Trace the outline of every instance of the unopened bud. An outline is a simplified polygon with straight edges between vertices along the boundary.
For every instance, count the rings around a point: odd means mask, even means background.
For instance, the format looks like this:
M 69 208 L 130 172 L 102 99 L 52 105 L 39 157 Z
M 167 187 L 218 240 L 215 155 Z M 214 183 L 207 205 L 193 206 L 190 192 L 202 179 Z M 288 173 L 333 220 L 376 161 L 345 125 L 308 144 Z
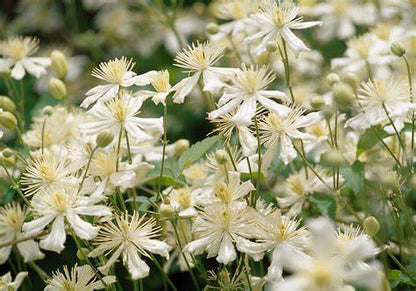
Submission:
M 58 78 L 62 79 L 66 77 L 68 70 L 67 62 L 66 58 L 64 54 L 58 50 L 54 50 L 51 54 L 51 62 L 52 60 L 51 66 L 52 68 L 56 73 L 58 77 Z
M 81 248 L 77 250 L 76 255 L 79 260 L 86 260 L 88 257 L 89 250 L 86 248 Z
M 225 151 L 223 150 L 219 150 L 215 152 L 215 160 L 216 160 L 218 164 L 223 164 L 227 163 L 227 155 Z
M 175 211 L 171 205 L 166 203 L 161 203 L 159 207 L 159 213 L 166 217 L 171 217 L 174 213 Z
M 321 161 L 322 165 L 329 167 L 338 167 L 342 166 L 346 164 L 346 161 L 344 157 L 340 151 L 336 150 L 330 150 L 322 155 L 321 157 Z
M 12 167 L 14 166 L 16 161 L 15 156 L 11 156 L 7 157 L 4 156 L 3 153 L 0 156 L 0 161 L 4 166 L 8 167 Z
M 8 97 L 4 96 L 0 96 L 0 108 L 1 108 L 5 111 L 14 112 L 16 110 L 16 106 L 14 102 Z
M 322 107 L 325 103 L 323 97 L 320 95 L 316 95 L 314 96 L 313 96 L 310 103 L 311 103 L 311 105 L 314 109 L 318 109 Z
M 114 136 L 111 132 L 107 131 L 103 131 L 99 133 L 96 138 L 96 142 L 97 146 L 103 148 L 109 145 L 113 140 Z
M 16 128 L 17 124 L 17 120 L 15 116 L 12 113 L 4 111 L 5 112 L 0 112 L 0 126 L 4 126 L 3 127 L 8 129 L 12 129 Z
M 406 49 L 404 47 L 401 43 L 396 41 L 396 42 L 393 43 L 390 48 L 392 53 L 396 56 L 401 57 L 406 53 Z
M 363 227 L 364 229 L 370 237 L 375 237 L 378 232 L 379 232 L 380 226 L 380 225 L 377 219 L 373 216 L 368 216 L 370 217 L 365 218 L 363 222 Z
M 340 82 L 340 78 L 338 74 L 334 73 L 331 73 L 327 75 L 326 80 L 329 86 L 333 87 L 335 85 Z
M 348 85 L 344 83 L 340 83 L 335 86 L 333 91 L 335 100 L 339 105 L 344 106 L 348 106 L 353 100 L 354 93 L 351 87 Z
M 268 51 L 272 53 L 277 51 L 278 47 L 278 45 L 276 41 L 269 41 L 266 46 L 267 51 Z
M 360 82 L 358 77 L 356 74 L 349 72 L 342 77 L 342 81 L 350 86 L 353 90 L 357 90 L 360 84 Z
M 58 100 L 62 100 L 63 99 L 67 96 L 67 92 L 66 85 L 60 80 L 52 77 L 49 83 L 49 91 L 54 98 Z
M 50 116 L 52 115 L 54 110 L 53 111 L 53 107 L 48 105 L 49 106 L 45 106 L 43 109 L 43 114 L 46 116 Z
M 219 28 L 218 24 L 214 22 L 211 22 L 206 25 L 205 29 L 208 34 L 215 34 L 219 32 Z
M 2 154 L 5 158 L 9 158 L 13 156 L 14 155 L 14 151 L 13 150 L 9 148 L 6 148 L 2 150 Z
M 181 140 L 178 140 L 174 143 L 175 147 L 175 154 L 178 156 L 182 155 L 189 147 L 190 146 L 190 142 L 188 140 L 184 139 L 179 139 Z

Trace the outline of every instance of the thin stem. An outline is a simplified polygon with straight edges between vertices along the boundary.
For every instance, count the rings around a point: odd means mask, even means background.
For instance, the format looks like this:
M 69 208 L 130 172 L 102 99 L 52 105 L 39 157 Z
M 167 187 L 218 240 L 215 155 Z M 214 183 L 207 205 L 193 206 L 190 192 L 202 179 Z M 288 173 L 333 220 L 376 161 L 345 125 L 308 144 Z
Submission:
M 289 60 L 287 52 L 286 41 L 282 38 L 281 38 L 283 46 L 283 51 L 282 51 L 279 46 L 279 51 L 283 60 L 285 73 L 286 85 L 289 91 L 291 98 L 292 102 L 296 101 L 295 100 L 294 95 L 291 84 L 291 80 L 289 66 Z
M 383 110 L 384 110 L 393 128 L 395 132 L 401 147 L 402 147 L 403 151 L 404 154 L 405 152 L 405 146 L 396 127 L 393 121 L 390 116 L 388 111 L 387 108 L 383 102 L 382 104 Z
M 412 104 L 414 102 L 413 97 L 413 88 L 412 73 L 411 68 L 406 56 L 404 55 L 403 54 L 403 58 L 406 66 L 408 78 L 409 88 L 410 100 Z M 413 157 L 414 153 L 415 135 L 415 114 L 413 111 L 412 116 L 412 128 L 411 147 L 411 166 L 413 170 Z
M 162 179 L 164 171 L 165 163 L 166 152 L 167 140 L 167 105 L 165 106 L 163 106 L 163 141 L 162 158 L 160 174 L 159 178 L 158 189 L 157 193 L 159 194 L 162 199 L 161 191 L 161 187 Z
M 120 170 L 119 169 L 119 159 L 121 144 L 122 137 L 123 131 L 123 125 L 121 125 L 120 128 L 120 132 L 118 138 L 117 146 L 116 151 L 116 171 Z
M 44 152 L 44 146 L 45 130 L 47 117 L 45 116 L 42 126 L 41 137 L 41 153 L 43 156 Z
M 234 41 L 233 40 L 231 35 L 229 34 L 228 33 L 228 38 L 235 53 L 237 57 L 237 58 L 242 65 L 243 61 L 243 60 L 241 55 Z
M 12 176 L 10 174 L 6 166 L 2 163 L 1 164 L 1 165 L 5 171 L 6 173 L 6 174 L 13 185 L 13 187 L 17 192 L 27 206 L 30 206 L 30 202 L 27 199 L 24 194 L 21 190 L 19 186 Z
M 78 189 L 78 194 L 81 191 L 82 187 L 87 175 L 92 159 L 95 152 L 98 148 L 99 147 L 95 147 L 91 152 L 91 153 L 88 160 L 84 174 L 81 181 Z
M 125 135 L 127 147 L 128 155 L 128 163 L 131 164 L 132 164 L 132 158 L 130 144 L 128 134 L 126 130 L 125 131 Z
M 177 291 L 177 289 L 168 276 L 164 271 L 162 267 L 152 253 L 149 252 L 149 255 L 153 261 L 159 271 L 164 279 L 165 279 L 168 284 L 172 289 L 172 290 Z
M 1 248 L 17 244 L 18 243 L 19 243 L 31 240 L 41 237 L 49 233 L 48 229 L 43 231 L 35 235 L 28 236 L 19 238 L 11 241 L 1 242 L 0 244 L 0 248 Z
M 258 146 L 257 150 L 258 152 L 258 166 L 257 177 L 256 190 L 256 194 L 253 201 L 252 202 L 252 206 L 255 206 L 257 199 L 258 198 L 260 194 L 259 192 L 261 176 L 262 162 L 261 148 L 260 131 L 259 133 L 258 118 L 256 113 L 255 117 L 254 122 L 255 120 L 255 127 L 256 135 Z
M 51 279 L 51 277 L 41 268 L 34 262 L 33 261 L 29 261 L 27 264 L 38 274 L 41 279 L 45 282 Z

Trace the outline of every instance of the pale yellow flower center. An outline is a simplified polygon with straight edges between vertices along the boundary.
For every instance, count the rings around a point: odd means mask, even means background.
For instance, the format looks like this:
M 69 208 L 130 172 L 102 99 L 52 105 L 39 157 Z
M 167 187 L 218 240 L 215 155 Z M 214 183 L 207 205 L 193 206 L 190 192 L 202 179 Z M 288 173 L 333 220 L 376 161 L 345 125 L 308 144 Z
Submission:
M 175 200 L 184 208 L 188 208 L 192 206 L 191 192 L 190 192 L 189 188 L 181 188 L 180 190 L 179 188 L 175 196 Z
M 58 212 L 63 213 L 67 210 L 68 206 L 68 200 L 66 196 L 61 192 L 54 192 L 52 195 L 51 199 L 53 207 L 58 211 Z
M 301 177 L 297 175 L 291 175 L 286 181 L 287 184 L 290 190 L 299 195 L 303 195 L 305 191 L 305 188 Z
M 16 211 L 11 210 L 9 211 L 8 212 L 6 218 L 7 224 L 12 230 L 16 231 L 20 231 L 22 226 L 24 222 L 24 218 L 20 213 Z
M 327 263 L 323 262 L 316 262 L 312 271 L 310 275 L 315 283 L 319 286 L 324 287 L 322 286 L 327 286 L 330 282 L 331 281 L 332 273 L 330 268 Z
M 44 180 L 49 182 L 54 181 L 55 177 L 55 176 L 52 170 L 49 166 L 45 164 L 41 164 L 39 167 L 39 170 Z
M 214 195 L 223 202 L 226 203 L 230 203 L 232 200 L 232 192 L 230 188 L 223 182 L 219 182 L 221 183 L 216 184 L 214 188 Z
M 154 76 L 154 77 L 151 83 L 155 90 L 160 93 L 164 93 L 168 91 L 170 89 L 169 78 L 169 74 L 167 70 L 163 70 L 165 71 L 158 72 L 158 74 Z

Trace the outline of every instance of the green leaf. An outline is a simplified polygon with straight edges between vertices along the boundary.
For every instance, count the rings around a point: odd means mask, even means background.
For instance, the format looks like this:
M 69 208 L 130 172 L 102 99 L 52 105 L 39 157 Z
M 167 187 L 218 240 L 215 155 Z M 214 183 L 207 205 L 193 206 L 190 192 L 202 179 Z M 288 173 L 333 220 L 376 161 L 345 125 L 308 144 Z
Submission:
M 334 199 L 333 196 L 325 194 L 319 193 L 315 193 L 309 197 L 309 202 L 316 206 L 319 210 L 322 215 L 327 216 L 333 219 L 335 218 L 336 204 Z
M 179 168 L 181 172 L 199 159 L 219 141 L 221 137 L 218 134 L 217 136 L 209 137 L 193 145 L 181 155 L 178 162 Z
M 155 169 L 150 172 L 147 176 L 150 178 L 149 184 L 153 186 L 157 186 L 160 185 L 164 187 L 168 187 L 171 186 L 175 188 L 181 187 L 184 186 L 185 182 L 176 177 L 172 170 L 168 168 L 164 168 L 164 171 L 162 177 L 160 177 L 160 169 Z
M 383 130 L 379 127 L 371 127 L 373 128 L 368 129 L 361 135 L 357 145 L 357 156 L 366 151 L 369 150 L 376 145 L 379 141 L 379 136 L 384 139 L 389 134 Z
M 397 287 L 397 285 L 402 284 L 410 285 L 412 286 L 416 286 L 416 285 L 412 283 L 411 279 L 406 275 L 401 272 L 403 271 L 397 270 L 390 270 L 388 273 L 388 278 L 391 282 L 391 287 Z
M 346 185 L 348 186 L 357 194 L 361 192 L 364 186 L 364 177 L 363 166 L 360 162 L 356 162 L 350 167 L 344 167 L 340 169 L 341 175 L 344 177 Z

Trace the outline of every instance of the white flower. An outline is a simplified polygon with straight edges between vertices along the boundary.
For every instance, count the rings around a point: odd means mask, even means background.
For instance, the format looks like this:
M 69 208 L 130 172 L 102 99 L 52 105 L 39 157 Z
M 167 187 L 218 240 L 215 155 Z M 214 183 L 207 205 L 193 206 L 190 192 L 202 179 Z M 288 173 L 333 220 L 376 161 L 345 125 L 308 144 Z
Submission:
M 170 205 L 177 211 L 179 216 L 184 217 L 189 217 L 197 215 L 197 210 L 194 208 L 199 204 L 198 197 L 200 192 L 194 191 L 186 186 L 181 188 L 177 189 L 168 188 L 164 191 L 169 193 L 170 201 Z
M 141 142 L 148 141 L 153 139 L 152 133 L 163 133 L 163 118 L 143 118 L 137 117 L 143 104 L 142 98 L 138 97 L 133 97 L 127 93 L 121 92 L 121 94 L 103 102 L 99 102 L 86 113 L 91 116 L 91 120 L 88 121 L 79 125 L 82 132 L 88 135 L 93 135 L 104 130 L 110 130 L 114 136 L 119 137 L 121 131 L 126 134 L 128 134 L 128 137 L 136 142 Z M 114 142 L 118 141 L 116 137 Z
M 375 74 L 379 74 L 380 70 L 385 69 L 384 67 L 393 60 L 394 56 L 390 55 L 389 46 L 385 42 L 381 40 L 373 34 L 368 33 L 361 36 L 350 39 L 347 43 L 348 48 L 345 53 L 345 57 L 340 58 L 336 58 L 331 61 L 331 67 L 335 70 L 340 70 L 343 72 L 350 72 L 357 73 L 365 69 L 371 69 Z
M 243 66 L 242 70 L 238 70 L 235 76 L 231 80 L 231 84 L 225 86 L 224 93 L 219 100 L 218 105 L 219 108 L 209 113 L 209 118 L 213 119 L 226 114 L 238 107 L 237 112 L 231 120 L 240 125 L 246 125 L 250 124 L 253 117 L 255 115 L 258 102 L 272 112 L 281 116 L 286 116 L 290 110 L 289 108 L 276 102 L 269 100 L 273 98 L 289 102 L 291 101 L 283 92 L 275 90 L 267 90 L 267 87 L 275 78 L 272 72 L 268 71 L 266 67 L 259 68 L 255 67 L 249 67 Z
M 214 93 L 220 90 L 224 85 L 224 81 L 228 81 L 234 73 L 235 69 L 229 68 L 212 67 L 222 56 L 222 49 L 211 43 L 202 43 L 204 44 L 197 43 L 197 45 L 193 44 L 183 51 L 178 53 L 175 59 L 176 63 L 175 65 L 188 70 L 185 72 L 192 74 L 191 76 L 183 79 L 178 83 L 172 87 L 171 91 L 175 91 L 173 98 L 174 103 L 183 103 L 185 98 L 197 84 L 201 77 L 204 85 L 203 90 Z
M 151 77 L 151 84 L 155 90 L 156 91 L 141 90 L 135 93 L 135 96 L 139 96 L 144 98 L 144 99 L 148 98 L 152 98 L 152 100 L 157 106 L 160 102 L 161 103 L 165 106 L 166 106 L 166 99 L 169 94 L 170 94 L 171 90 L 171 86 L 169 82 L 169 72 L 166 70 L 161 70 L 163 71 L 158 71 L 156 74 Z
M 136 210 L 131 217 L 126 213 L 121 216 L 117 216 L 115 223 L 111 221 L 107 222 L 102 228 L 98 236 L 94 242 L 97 247 L 88 256 L 95 257 L 105 253 L 112 252 L 112 255 L 105 265 L 98 269 L 105 274 L 106 274 L 119 257 L 121 255 L 123 259 L 123 263 L 127 266 L 133 280 L 141 279 L 149 275 L 149 266 L 142 260 L 140 256 L 144 256 L 149 257 L 149 252 L 161 255 L 168 259 L 171 247 L 163 241 L 156 239 L 160 232 L 160 227 L 156 227 L 156 219 L 143 216 L 141 218 Z
M 28 272 L 19 272 L 16 277 L 14 281 L 12 281 L 12 279 L 11 272 L 9 272 L 4 275 L 0 277 L 0 291 L 17 291 L 22 283 L 24 279 L 28 274 Z
M 388 80 L 377 80 L 365 82 L 362 82 L 362 87 L 358 92 L 358 96 L 357 107 L 360 112 L 358 115 L 348 120 L 345 125 L 361 131 L 375 125 L 383 124 L 389 121 L 387 113 L 394 122 L 396 128 L 399 132 L 403 128 L 405 118 L 408 114 L 416 109 L 415 104 L 411 103 L 408 89 L 404 81 L 390 77 Z
M 315 192 L 326 191 L 325 185 L 317 177 L 313 172 L 309 171 L 307 177 L 304 168 L 300 171 L 292 174 L 285 180 L 282 191 L 279 191 L 278 196 L 276 199 L 280 207 L 283 209 L 289 208 L 285 215 L 293 217 L 299 214 L 303 209 L 304 204 L 307 200 L 308 196 Z M 314 170 L 327 184 L 331 185 L 332 181 L 332 175 L 329 175 L 325 170 L 318 166 L 315 166 Z M 277 183 L 276 186 L 277 190 L 281 187 L 281 183 Z
M 328 41 L 335 37 L 342 39 L 346 39 L 354 35 L 356 31 L 355 25 L 361 25 L 370 26 L 374 24 L 377 18 L 377 13 L 375 5 L 372 3 L 366 3 L 364 4 L 359 1 L 349 0 L 332 0 L 321 3 L 318 3 L 309 9 L 306 9 L 305 14 L 319 17 L 323 24 L 317 35 L 320 40 Z
M 223 182 L 216 182 L 213 188 L 213 193 L 216 198 L 221 202 L 225 204 L 234 204 L 238 205 L 238 201 L 245 203 L 245 200 L 242 201 L 242 198 L 246 197 L 250 192 L 256 189 L 250 181 L 241 182 L 240 177 L 240 173 L 232 171 L 229 171 L 227 176 L 229 180 L 227 184 Z
M 262 143 L 264 143 L 266 150 L 263 160 L 263 171 L 267 170 L 275 155 L 280 148 L 280 152 L 279 156 L 286 165 L 298 155 L 292 143 L 292 139 L 300 139 L 304 142 L 310 142 L 315 139 L 312 135 L 299 131 L 300 128 L 311 126 L 319 122 L 321 118 L 319 112 L 315 112 L 303 115 L 305 111 L 299 107 L 292 108 L 292 109 L 287 117 L 283 119 L 277 115 L 273 113 L 263 117 L 259 124 L 261 139 Z
M 23 225 L 23 231 L 28 235 L 35 235 L 43 231 L 46 226 L 52 223 L 51 232 L 40 240 L 40 246 L 41 248 L 59 253 L 64 249 L 64 244 L 66 239 L 65 222 L 66 220 L 80 239 L 91 240 L 98 234 L 99 227 L 94 226 L 90 223 L 82 219 L 79 215 L 96 216 L 107 216 L 111 215 L 111 210 L 107 206 L 99 205 L 94 205 L 96 200 L 80 194 L 75 190 L 68 188 L 62 188 L 58 189 L 50 189 L 37 194 L 31 199 L 31 209 L 37 217 L 33 221 L 27 222 Z
M 307 51 L 309 50 L 302 41 L 291 31 L 294 29 L 303 29 L 315 26 L 320 25 L 320 21 L 303 22 L 303 18 L 297 16 L 299 12 L 300 8 L 295 5 L 290 1 L 286 1 L 282 4 L 278 3 L 274 0 L 266 0 L 261 3 L 260 6 L 261 13 L 251 15 L 259 28 L 259 32 L 246 38 L 245 43 L 256 41 L 260 42 L 255 47 L 254 52 L 259 55 L 266 50 L 267 43 L 271 41 L 279 41 L 282 39 L 286 42 L 289 48 L 297 55 L 302 51 Z
M 38 157 L 26 167 L 25 171 L 22 176 L 21 181 L 25 195 L 29 196 L 48 189 L 67 185 L 72 185 L 76 184 L 78 179 L 73 176 L 74 172 L 77 170 L 76 166 L 68 156 L 62 152 L 57 153 L 51 150 L 46 152 Z
M 4 58 L 0 60 L 0 71 L 9 70 L 12 66 L 11 72 L 11 76 L 13 79 L 20 80 L 26 75 L 26 71 L 37 78 L 47 73 L 45 68 L 51 64 L 51 59 L 44 57 L 31 57 L 38 49 L 39 41 L 37 38 L 29 37 L 13 37 L 0 42 L 0 53 Z
M 44 290 L 47 291 L 66 291 L 70 290 L 83 291 L 90 291 L 97 290 L 105 288 L 104 284 L 99 280 L 97 279 L 95 274 L 92 268 L 88 265 L 79 266 L 75 265 L 70 271 L 67 266 L 63 266 L 63 273 L 59 271 L 54 272 L 52 278 L 48 280 L 48 284 Z M 115 282 L 116 280 L 115 276 L 106 276 L 102 278 L 102 279 L 106 285 Z
M 206 250 L 208 254 L 207 258 L 215 257 L 219 263 L 228 264 L 236 259 L 237 255 L 234 244 L 238 241 L 245 240 L 252 237 L 254 232 L 254 219 L 251 208 L 232 205 L 226 205 L 219 203 L 206 206 L 195 219 L 192 231 L 197 238 L 184 248 L 188 251 L 195 254 L 199 254 Z
M 349 284 L 366 287 L 374 290 L 380 290 L 381 284 L 379 275 L 379 268 L 375 265 L 364 264 L 364 261 L 373 257 L 374 243 L 369 240 L 358 240 L 352 243 L 341 252 L 336 252 L 336 233 L 334 228 L 330 221 L 326 218 L 319 218 L 308 222 L 308 228 L 312 236 L 312 243 L 310 257 L 299 256 L 286 247 L 282 250 L 281 258 L 285 270 L 290 271 L 292 275 L 277 283 L 275 290 L 279 291 L 288 290 L 298 291 L 309 290 L 341 290 L 347 284 Z
M 123 57 L 120 59 L 116 58 L 116 59 L 100 63 L 99 68 L 95 68 L 92 72 L 92 76 L 102 80 L 110 84 L 96 86 L 86 93 L 87 99 L 86 97 L 80 106 L 86 108 L 90 105 L 98 100 L 105 101 L 110 99 L 118 94 L 120 88 L 126 88 L 136 84 L 136 85 L 143 86 L 149 84 L 152 76 L 157 72 L 151 71 L 142 75 L 138 75 L 134 72 L 132 70 L 135 64 L 132 59 L 128 59 Z
M 22 226 L 26 217 L 27 210 L 21 207 L 18 203 L 14 202 L 5 206 L 0 209 L 0 242 L 9 242 L 18 239 L 24 238 L 24 234 L 21 233 Z M 40 250 L 37 242 L 33 240 L 28 240 L 15 244 L 20 253 L 24 258 L 25 262 L 27 262 L 44 258 L 44 254 Z M 3 264 L 8 258 L 10 254 L 12 249 L 12 245 L 0 248 L 0 264 Z
M 275 210 L 268 214 L 263 214 L 259 213 L 257 221 L 259 228 L 257 232 L 258 239 L 254 242 L 240 241 L 237 245 L 241 251 L 246 253 L 254 257 L 260 258 L 263 256 L 263 252 L 273 250 L 272 254 L 271 265 L 269 266 L 267 276 L 268 280 L 280 280 L 282 277 L 282 267 L 283 263 L 282 258 L 282 252 L 288 249 L 295 253 L 299 256 L 304 257 L 308 256 L 304 252 L 310 245 L 310 237 L 305 227 L 299 227 L 300 222 L 281 215 L 279 210 Z

